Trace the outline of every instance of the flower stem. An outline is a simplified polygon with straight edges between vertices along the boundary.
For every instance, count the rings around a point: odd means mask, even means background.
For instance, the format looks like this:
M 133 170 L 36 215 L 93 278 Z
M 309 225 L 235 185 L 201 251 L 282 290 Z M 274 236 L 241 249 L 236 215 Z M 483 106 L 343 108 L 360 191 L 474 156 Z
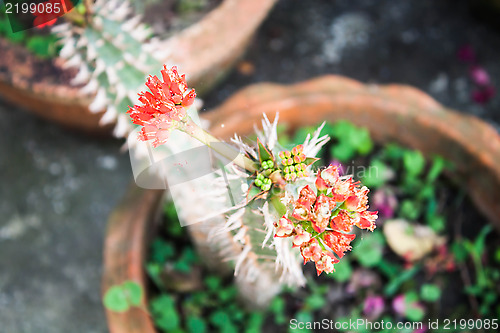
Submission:
M 258 171 L 256 164 L 252 160 L 240 153 L 232 146 L 216 138 L 204 130 L 195 123 L 194 123 L 190 117 L 187 117 L 187 121 L 182 123 L 183 125 L 180 129 L 191 136 L 215 151 L 231 161 L 235 164 L 243 168 L 251 173 Z

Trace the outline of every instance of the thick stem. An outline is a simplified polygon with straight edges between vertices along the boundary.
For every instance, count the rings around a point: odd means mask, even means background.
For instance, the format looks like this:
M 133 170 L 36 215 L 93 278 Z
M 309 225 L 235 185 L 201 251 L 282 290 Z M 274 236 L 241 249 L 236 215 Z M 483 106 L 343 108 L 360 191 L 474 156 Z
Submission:
M 195 123 L 194 123 L 189 116 L 187 120 L 180 129 L 194 138 L 198 140 L 223 156 L 227 158 L 237 165 L 245 169 L 251 173 L 258 171 L 256 164 L 251 160 L 237 151 L 233 147 L 226 143 L 216 138 L 204 130 Z

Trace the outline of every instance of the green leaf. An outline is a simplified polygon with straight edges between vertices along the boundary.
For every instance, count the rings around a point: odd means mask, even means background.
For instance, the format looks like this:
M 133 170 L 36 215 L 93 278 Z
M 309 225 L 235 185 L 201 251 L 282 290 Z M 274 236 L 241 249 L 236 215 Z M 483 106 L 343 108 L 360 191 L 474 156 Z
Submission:
M 480 256 L 483 252 L 485 247 L 485 240 L 488 234 L 493 230 L 491 226 L 492 225 L 486 224 L 481 230 L 474 243 L 474 250 L 476 254 Z
M 162 311 L 162 312 L 160 316 L 155 320 L 155 324 L 160 328 L 166 331 L 170 331 L 175 330 L 179 328 L 179 322 L 180 324 L 179 316 L 175 308 L 167 308 Z
M 383 154 L 386 158 L 390 160 L 395 161 L 402 159 L 406 149 L 405 149 L 398 145 L 393 143 L 388 143 L 383 149 Z
M 404 218 L 411 221 L 416 221 L 419 217 L 421 213 L 421 207 L 419 203 L 418 202 L 407 199 L 401 203 L 400 208 L 400 216 Z
M 435 181 L 439 176 L 444 169 L 446 165 L 445 160 L 441 157 L 437 156 L 433 158 L 433 162 L 428 174 L 427 175 L 427 181 L 431 183 Z
M 349 138 L 350 134 L 357 131 L 357 129 L 351 122 L 344 120 L 343 120 L 336 122 L 332 127 L 331 132 L 327 133 L 328 134 L 333 137 L 338 139 L 340 141 L 345 141 Z
M 297 312 L 295 316 L 295 317 L 297 320 L 297 322 L 308 323 L 309 323 L 313 322 L 314 318 L 312 314 L 311 313 L 307 311 L 302 310 L 298 312 Z M 310 332 L 312 331 L 306 328 L 300 329 L 299 328 L 292 330 L 290 327 L 289 332 Z
M 352 275 L 353 270 L 352 269 L 350 262 L 347 258 L 343 258 L 339 263 L 335 264 L 335 270 L 332 274 L 328 274 L 327 276 L 332 278 L 341 283 L 348 281 Z
M 500 263 L 500 247 L 496 249 L 495 252 L 495 258 L 496 262 Z
M 210 317 L 210 322 L 215 326 L 221 328 L 227 325 L 232 325 L 232 322 L 230 317 L 225 311 L 221 310 L 216 310 L 218 311 L 213 312 L 211 316 Z
M 315 127 L 311 126 L 306 126 L 308 127 L 302 127 L 298 129 L 295 133 L 293 138 L 293 142 L 297 144 L 300 144 L 304 142 L 307 136 L 315 131 Z
M 270 305 L 270 311 L 274 313 L 274 315 L 275 323 L 279 325 L 284 323 L 286 322 L 286 318 L 284 314 L 285 307 L 285 303 L 283 298 L 278 296 L 274 298 Z
M 32 36 L 27 40 L 26 47 L 32 52 L 36 55 L 42 58 L 48 58 L 55 55 L 56 48 L 55 47 L 56 38 L 52 36 Z
M 160 296 L 152 300 L 151 307 L 155 321 L 155 324 L 161 329 L 169 331 L 174 330 L 179 328 L 180 323 L 180 319 L 175 306 L 175 302 L 173 298 L 169 295 L 165 294 L 161 294 Z
M 434 302 L 438 300 L 441 296 L 441 289 L 437 286 L 433 284 L 423 284 L 421 288 L 421 298 L 425 301 L 430 302 Z
M 390 280 L 390 281 L 385 287 L 384 292 L 387 296 L 391 296 L 395 294 L 403 283 L 413 278 L 416 273 L 420 270 L 420 266 L 415 264 L 412 268 L 408 269 L 405 270 L 398 275 L 394 278 Z
M 444 231 L 446 224 L 446 220 L 443 216 L 437 215 L 431 215 L 433 216 L 428 217 L 427 222 L 430 227 L 435 231 L 438 233 Z
M 412 321 L 421 321 L 423 318 L 425 314 L 424 310 L 418 305 L 418 296 L 416 292 L 415 291 L 411 291 L 407 293 L 406 293 L 404 297 L 405 297 L 405 317 Z
M 320 160 L 319 158 L 307 157 L 304 162 L 305 165 L 308 166 L 313 164 L 319 160 Z
M 352 251 L 354 257 L 356 257 L 360 264 L 365 267 L 373 267 L 377 265 L 382 259 L 382 254 L 385 241 L 383 235 L 379 232 L 370 234 L 366 234 L 362 239 L 357 241 Z
M 417 196 L 418 199 L 426 199 L 430 200 L 434 199 L 435 195 L 435 189 L 433 185 L 434 184 L 425 184 L 420 188 L 418 193 Z
M 109 310 L 117 312 L 124 312 L 128 310 L 130 306 L 127 297 L 123 288 L 121 285 L 116 285 L 109 288 L 106 292 L 103 298 L 103 303 L 105 307 Z
M 288 134 L 288 128 L 289 128 L 288 124 L 284 123 L 281 123 L 277 125 L 277 129 L 278 143 L 283 147 L 287 147 L 291 145 L 291 139 L 289 135 Z
M 237 290 L 234 286 L 230 286 L 219 291 L 218 294 L 219 299 L 223 302 L 227 302 L 232 299 L 236 299 L 235 298 L 237 294 Z
M 349 132 L 348 136 L 348 140 L 352 147 L 358 152 L 362 155 L 366 155 L 371 151 L 373 147 L 373 143 L 370 137 L 369 131 L 365 128 L 355 128 Z
M 401 270 L 400 266 L 394 263 L 384 259 L 382 259 L 379 263 L 377 268 L 391 280 L 400 274 Z
M 175 248 L 173 244 L 169 242 L 165 241 L 161 239 L 156 239 L 152 244 L 151 257 L 154 262 L 163 264 L 164 263 L 168 260 L 173 258 L 175 255 Z
M 377 188 L 383 185 L 388 181 L 390 173 L 389 167 L 384 163 L 380 160 L 376 159 L 371 162 L 367 172 L 361 173 L 360 171 L 361 180 L 363 184 L 371 188 Z
M 163 288 L 163 283 L 160 276 L 162 271 L 162 264 L 149 262 L 146 266 L 146 270 L 148 274 L 158 288 Z
M 413 151 L 405 151 L 403 157 L 403 164 L 406 171 L 411 175 L 416 176 L 422 173 L 425 167 L 425 159 L 421 153 L 420 151 L 415 150 Z
M 252 313 L 251 313 L 247 323 L 245 333 L 260 333 L 262 330 L 262 326 L 264 322 L 264 317 L 262 313 L 258 312 L 254 312 Z
M 355 154 L 355 148 L 350 145 L 347 143 L 343 142 L 339 142 L 339 143 L 331 147 L 330 153 L 332 158 L 335 159 L 339 160 L 342 162 L 347 162 L 353 158 Z
M 175 262 L 174 267 L 175 270 L 186 273 L 190 272 L 192 266 L 196 261 L 197 263 L 197 256 L 193 249 L 189 247 L 185 247 L 183 250 L 181 255 L 179 259 Z
M 477 296 L 481 295 L 482 291 L 483 293 L 483 288 L 479 285 L 468 285 L 470 286 L 466 286 L 464 289 L 467 294 L 469 294 Z
M 127 299 L 130 305 L 135 306 L 139 306 L 141 302 L 143 294 L 143 290 L 139 284 L 133 281 L 126 281 L 126 282 L 122 284 L 123 291 L 124 291 L 127 297 Z
M 215 291 L 220 288 L 221 283 L 221 279 L 217 276 L 212 275 L 205 278 L 204 282 L 206 286 L 209 291 Z
M 411 321 L 417 322 L 422 320 L 424 318 L 425 314 L 424 310 L 422 308 L 415 306 L 408 306 L 405 312 L 405 316 Z
M 171 201 L 164 206 L 164 212 L 166 216 L 168 222 L 166 223 L 167 229 L 168 234 L 172 236 L 177 237 L 181 236 L 184 232 L 184 230 L 181 226 L 178 218 L 176 209 L 174 203 Z
M 186 326 L 189 332 L 192 333 L 205 333 L 207 330 L 207 326 L 205 322 L 202 318 L 195 316 L 188 316 L 186 320 Z
M 314 311 L 320 309 L 325 305 L 326 301 L 326 300 L 322 295 L 318 294 L 312 294 L 307 297 L 305 301 L 305 304 L 307 308 Z
M 467 258 L 468 254 L 468 252 L 463 243 L 455 242 L 454 242 L 451 247 L 451 249 L 456 261 L 459 263 L 460 263 L 464 262 Z

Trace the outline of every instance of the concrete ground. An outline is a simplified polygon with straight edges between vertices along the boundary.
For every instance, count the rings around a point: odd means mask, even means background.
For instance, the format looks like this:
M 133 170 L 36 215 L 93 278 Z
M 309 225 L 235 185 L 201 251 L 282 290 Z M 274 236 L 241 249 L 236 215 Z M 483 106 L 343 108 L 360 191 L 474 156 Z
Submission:
M 121 142 L 116 140 L 91 138 L 67 131 L 0 101 L 0 300 L 0 331 L 7 333 L 52 333 L 67 332 L 86 333 L 107 331 L 104 313 L 100 301 L 100 279 L 102 260 L 102 246 L 107 216 L 120 199 L 132 177 L 127 155 L 119 152 Z M 500 69 L 498 58 L 500 47 L 500 35 L 498 30 L 478 19 L 469 12 L 467 1 L 321 0 L 301 1 L 281 0 L 261 28 L 244 59 L 245 63 L 227 77 L 205 101 L 207 108 L 217 105 L 238 89 L 250 83 L 265 81 L 291 83 L 329 73 L 345 75 L 366 82 L 411 84 L 427 92 L 447 106 L 479 116 L 500 129 L 500 98 L 496 97 L 487 105 L 481 106 L 471 101 L 470 96 L 473 86 L 468 76 L 468 67 L 457 59 L 456 52 L 463 44 L 472 44 L 480 63 L 489 73 L 494 85 L 499 85 Z M 254 68 L 253 74 L 248 74 L 249 65 Z

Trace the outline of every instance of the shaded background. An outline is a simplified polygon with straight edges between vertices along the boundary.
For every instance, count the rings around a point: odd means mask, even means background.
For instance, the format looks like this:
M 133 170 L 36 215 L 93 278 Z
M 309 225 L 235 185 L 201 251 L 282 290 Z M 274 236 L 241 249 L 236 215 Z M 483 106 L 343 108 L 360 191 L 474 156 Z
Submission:
M 0 194 L 0 331 L 8 333 L 29 332 L 108 332 L 100 297 L 100 280 L 102 260 L 102 249 L 107 217 L 132 180 L 128 154 L 119 152 L 122 142 L 117 140 L 92 138 L 67 131 L 0 101 Z M 468 43 L 475 50 L 479 64 L 487 70 L 496 88 L 500 74 L 500 37 L 498 28 L 471 11 L 467 1 L 446 0 L 436 1 L 353 0 L 319 1 L 282 0 L 278 2 L 260 29 L 242 61 L 205 101 L 205 109 L 216 106 L 237 90 L 251 83 L 266 81 L 282 83 L 293 83 L 324 74 L 339 74 L 370 83 L 401 83 L 416 86 L 431 95 L 446 106 L 481 117 L 500 129 L 499 97 L 495 96 L 487 105 L 476 104 L 470 97 L 475 86 L 470 79 L 468 66 L 457 58 L 457 50 Z

